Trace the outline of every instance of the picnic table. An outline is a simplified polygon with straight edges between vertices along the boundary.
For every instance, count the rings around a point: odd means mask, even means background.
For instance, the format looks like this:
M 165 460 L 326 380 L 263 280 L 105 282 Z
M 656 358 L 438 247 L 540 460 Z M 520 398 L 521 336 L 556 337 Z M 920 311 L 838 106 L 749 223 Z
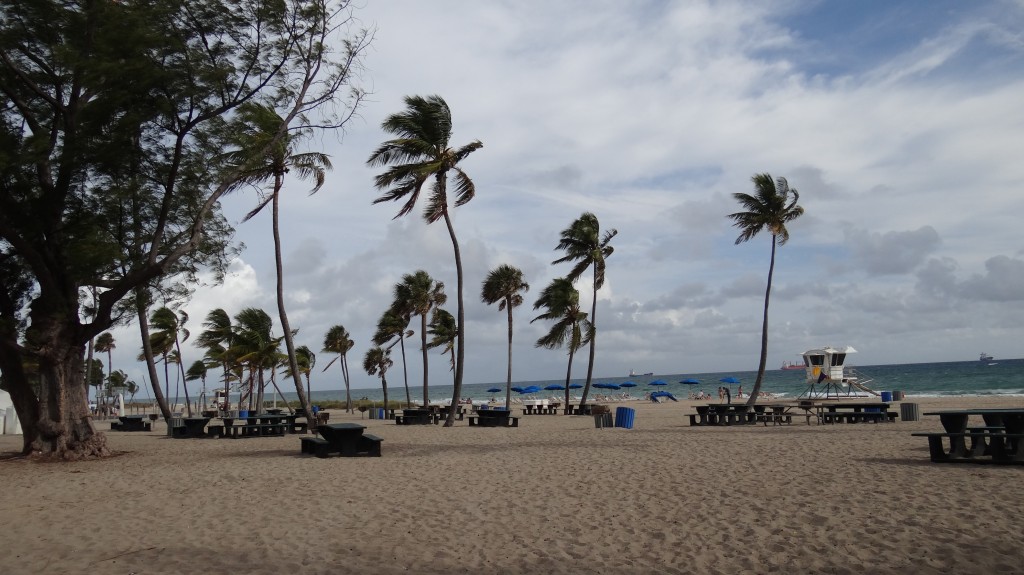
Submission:
M 934 462 L 960 462 L 1014 464 L 1024 464 L 1024 444 L 1021 440 L 1024 436 L 1024 408 L 977 408 L 973 409 L 947 410 L 925 413 L 926 416 L 938 416 L 945 432 L 939 433 L 914 433 L 913 436 L 927 437 L 929 442 L 930 459 Z M 980 416 L 985 425 L 973 427 L 969 425 L 971 416 Z M 948 445 L 948 450 L 944 445 L 944 439 Z M 970 438 L 970 445 L 965 441 Z
M 144 420 L 147 416 L 141 415 L 118 416 L 119 422 L 111 422 L 111 431 L 118 431 L 132 432 L 136 431 L 151 431 L 151 423 Z
M 302 437 L 301 442 L 301 453 L 308 454 L 313 454 L 320 458 L 326 458 L 332 453 L 338 453 L 343 457 L 366 456 L 381 457 L 381 438 L 374 435 L 365 433 L 365 426 L 354 423 L 319 424 L 317 431 L 323 437 Z
M 211 419 L 207 417 L 186 417 L 181 420 L 182 426 L 176 426 L 172 431 L 172 436 L 178 438 L 201 438 L 206 436 L 205 428 Z
M 820 423 L 853 423 L 870 422 L 874 423 L 896 421 L 897 413 L 888 411 L 890 404 L 886 402 L 851 402 L 846 401 L 834 403 L 821 403 L 816 406 Z
M 593 415 L 593 411 L 594 404 L 589 403 L 581 405 L 573 404 L 567 404 L 564 410 L 564 415 Z
M 553 402 L 546 399 L 540 400 L 523 400 L 523 415 L 544 414 L 557 414 L 559 408 L 561 404 L 560 402 Z
M 402 410 L 402 415 L 394 417 L 397 425 L 425 425 L 434 423 L 434 412 L 429 408 L 410 408 Z
M 518 427 L 518 417 L 511 416 L 511 410 L 507 409 L 489 409 L 478 411 L 476 415 L 469 417 L 469 426 L 494 427 Z
M 713 403 L 703 406 L 695 406 L 696 414 L 688 414 L 691 426 L 720 425 L 740 425 L 756 423 L 756 411 L 746 404 Z

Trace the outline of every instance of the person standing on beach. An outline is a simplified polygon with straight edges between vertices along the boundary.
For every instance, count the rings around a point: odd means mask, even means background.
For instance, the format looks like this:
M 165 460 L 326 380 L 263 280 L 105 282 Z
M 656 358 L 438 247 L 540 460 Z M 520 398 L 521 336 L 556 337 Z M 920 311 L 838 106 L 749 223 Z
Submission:
M 731 394 L 730 390 L 728 386 L 724 386 L 723 389 L 725 394 L 726 402 L 726 403 L 731 404 Z

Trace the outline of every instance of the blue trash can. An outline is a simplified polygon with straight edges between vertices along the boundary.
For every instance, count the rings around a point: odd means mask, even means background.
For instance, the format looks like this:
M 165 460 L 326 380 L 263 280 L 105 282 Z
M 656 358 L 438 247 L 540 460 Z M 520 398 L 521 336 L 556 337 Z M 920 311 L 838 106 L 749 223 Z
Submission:
M 884 391 L 880 392 L 881 397 L 881 401 L 885 403 L 888 403 L 893 401 L 893 396 L 892 392 L 888 391 Z
M 614 426 L 632 430 L 634 424 L 635 412 L 634 408 L 620 407 L 616 407 Z
M 246 418 L 249 416 L 249 412 L 246 410 L 240 410 L 239 413 L 239 418 Z
M 381 420 L 385 419 L 385 409 L 383 408 L 378 408 L 377 411 L 377 415 L 378 413 L 377 419 L 381 419 Z
M 316 415 L 320 410 L 319 406 L 315 405 L 314 404 L 311 408 L 314 415 Z

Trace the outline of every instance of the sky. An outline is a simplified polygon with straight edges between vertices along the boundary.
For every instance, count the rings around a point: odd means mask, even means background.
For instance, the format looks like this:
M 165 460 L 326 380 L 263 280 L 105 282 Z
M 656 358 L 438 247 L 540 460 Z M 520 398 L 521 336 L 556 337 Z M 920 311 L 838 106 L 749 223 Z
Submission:
M 533 346 L 549 327 L 532 305 L 548 282 L 569 272 L 570 264 L 552 265 L 560 232 L 587 210 L 598 216 L 603 230 L 617 229 L 604 286 L 598 293 L 596 377 L 625 377 L 630 370 L 668 374 L 757 370 L 771 239 L 767 232 L 737 246 L 738 231 L 726 215 L 740 210 L 732 193 L 752 193 L 754 173 L 787 178 L 806 214 L 789 224 L 790 241 L 778 249 L 770 306 L 768 370 L 823 345 L 855 347 L 854 365 L 976 360 L 982 350 L 1000 358 L 1024 357 L 1024 237 L 1020 229 L 1024 203 L 1024 1 L 635 1 L 462 1 L 362 0 L 355 16 L 375 33 L 357 82 L 370 95 L 343 132 L 319 134 L 299 147 L 329 154 L 334 165 L 323 188 L 311 196 L 309 181 L 287 180 L 281 204 L 287 309 L 297 342 L 318 352 L 312 389 L 342 389 L 341 373 L 320 348 L 330 326 L 345 325 L 356 343 L 349 357 L 353 388 L 380 386 L 360 368 L 375 326 L 402 275 L 422 269 L 446 285 L 448 311 L 455 312 L 456 276 L 451 242 L 443 222 L 425 225 L 419 211 L 396 220 L 398 204 L 375 204 L 374 169 L 364 164 L 374 148 L 390 137 L 379 128 L 384 117 L 402 111 L 404 96 L 439 94 L 453 110 L 453 147 L 479 140 L 484 146 L 461 163 L 478 192 L 471 202 L 452 211 L 466 278 L 466 383 L 504 382 L 506 374 L 507 322 L 505 313 L 480 301 L 480 286 L 488 271 L 503 263 L 521 268 L 531 289 L 514 313 L 513 380 L 564 379 L 568 354 Z M 209 310 L 259 307 L 276 316 L 270 210 L 243 224 L 240 219 L 258 202 L 256 192 L 243 190 L 224 201 L 225 212 L 245 246 L 222 285 L 206 277 L 185 308 L 194 338 Z M 112 329 L 117 343 L 113 366 L 143 382 L 138 327 L 134 325 Z M 448 360 L 433 350 L 427 372 L 433 385 L 452 383 Z M 410 386 L 423 382 L 418 333 L 407 344 Z M 590 310 L 592 282 L 586 275 L 578 283 L 584 308 Z M 202 356 L 188 341 L 183 351 L 186 366 Z M 585 351 L 573 365 L 573 377 L 586 377 Z M 388 381 L 398 386 L 402 364 L 398 356 Z

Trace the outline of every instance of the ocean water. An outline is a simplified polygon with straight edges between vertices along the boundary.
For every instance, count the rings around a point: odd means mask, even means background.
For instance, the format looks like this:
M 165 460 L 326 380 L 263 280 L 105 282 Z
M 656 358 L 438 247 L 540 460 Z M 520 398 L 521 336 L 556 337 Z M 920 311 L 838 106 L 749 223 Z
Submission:
M 861 382 L 876 391 L 902 391 L 909 397 L 974 396 L 1004 395 L 1024 397 L 1024 358 L 991 362 L 973 361 L 863 366 L 847 366 L 847 375 L 853 369 Z M 718 380 L 728 377 L 735 377 L 741 383 L 728 385 L 734 397 L 739 386 L 743 386 L 745 394 L 752 389 L 757 371 L 738 372 L 659 374 L 648 376 L 594 378 L 593 383 L 622 383 L 630 380 L 638 386 L 614 391 L 592 389 L 590 394 L 620 394 L 627 391 L 633 398 L 643 398 L 644 394 L 656 390 L 665 390 L 680 398 L 686 398 L 689 393 L 703 391 L 717 398 L 717 387 L 725 385 Z M 781 370 L 776 368 L 767 370 L 761 389 L 779 398 L 795 398 L 807 389 L 805 370 Z M 489 388 L 504 388 L 506 382 L 464 383 L 462 397 L 483 401 L 493 398 L 503 402 L 505 393 L 488 393 Z M 432 402 L 444 401 L 452 396 L 453 386 L 429 383 L 429 397 Z M 363 398 L 379 401 L 383 399 L 383 391 L 378 388 L 353 388 L 351 392 L 353 400 Z M 345 390 L 315 390 L 312 391 L 312 401 L 345 400 Z M 401 379 L 389 379 L 389 400 L 405 400 L 405 389 Z M 550 384 L 564 385 L 563 379 L 513 382 L 513 386 L 537 386 L 543 388 Z M 410 394 L 413 402 L 421 402 L 423 397 L 422 387 L 410 381 Z M 565 391 L 544 391 L 536 397 L 562 397 Z M 699 385 L 687 385 L 678 382 L 690 378 L 700 380 Z M 649 386 L 650 381 L 660 380 L 667 382 L 666 386 Z M 295 400 L 297 394 L 285 392 L 285 399 Z M 571 383 L 584 384 L 585 379 L 573 379 Z M 573 395 L 580 396 L 583 389 L 573 389 Z

